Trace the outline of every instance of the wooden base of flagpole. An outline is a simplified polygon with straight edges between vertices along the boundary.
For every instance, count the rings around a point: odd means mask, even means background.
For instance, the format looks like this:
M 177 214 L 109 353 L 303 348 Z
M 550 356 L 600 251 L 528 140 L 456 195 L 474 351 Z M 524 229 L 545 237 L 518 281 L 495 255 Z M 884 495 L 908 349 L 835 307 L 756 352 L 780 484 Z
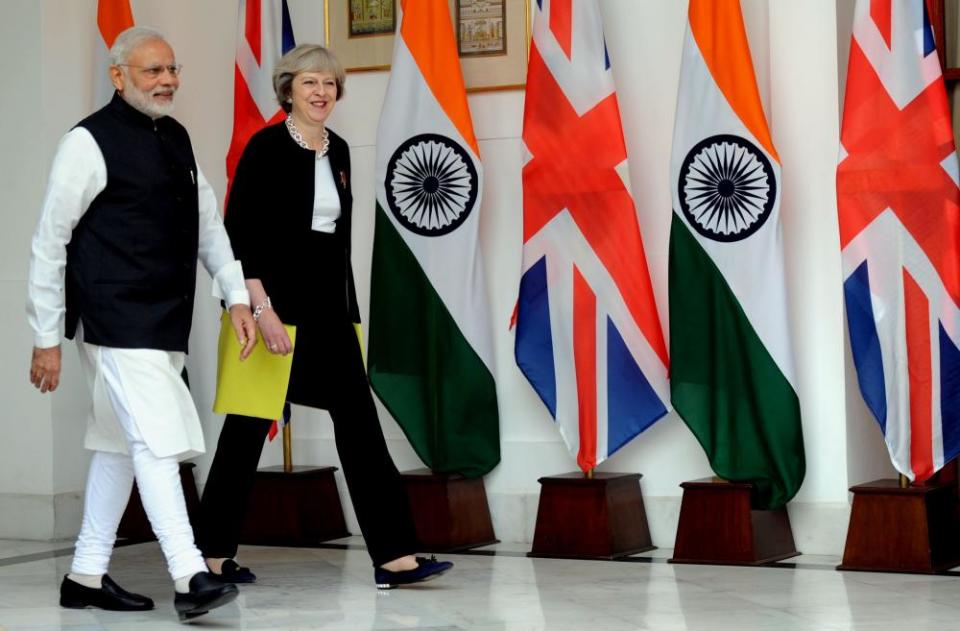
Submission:
M 751 503 L 754 485 L 747 483 L 733 483 L 711 477 L 680 484 L 684 490 L 672 563 L 739 565 L 760 565 L 774 562 L 798 555 L 795 545 L 786 508 L 772 510 L 753 510 Z
M 843 560 L 838 570 L 875 571 L 931 574 L 945 571 L 960 564 L 960 520 L 958 515 L 957 486 L 951 483 L 903 487 L 895 479 L 882 479 L 849 488 L 854 495 Z
M 152 541 L 156 539 L 142 505 L 136 484 L 135 483 L 132 492 L 117 532 L 117 537 L 132 541 Z M 196 524 L 195 518 L 199 513 L 199 497 L 193 472 L 196 464 L 186 462 L 180 463 L 179 472 L 189 517 L 192 524 Z
M 273 466 L 258 470 L 252 492 L 245 522 L 241 531 L 240 542 L 245 544 L 299 547 L 310 547 L 329 540 L 350 536 L 346 525 L 334 474 L 337 468 L 330 466 L 313 467 L 307 466 L 294 466 L 291 471 L 285 471 L 283 466 Z
M 654 549 L 649 532 L 639 480 L 642 476 L 637 473 L 612 473 L 596 472 L 590 478 L 578 472 L 540 478 L 541 490 L 533 545 L 528 557 L 607 559 L 618 558 Z
M 455 474 L 437 474 L 428 469 L 418 469 L 401 473 L 407 492 L 421 550 L 427 552 L 447 552 L 468 549 L 497 543 L 493 528 L 483 478 L 468 478 Z

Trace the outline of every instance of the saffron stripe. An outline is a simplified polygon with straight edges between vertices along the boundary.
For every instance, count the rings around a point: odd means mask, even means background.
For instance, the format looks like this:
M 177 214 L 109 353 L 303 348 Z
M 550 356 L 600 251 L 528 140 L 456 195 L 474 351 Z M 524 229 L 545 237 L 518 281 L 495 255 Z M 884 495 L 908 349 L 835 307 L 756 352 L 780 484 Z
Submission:
M 903 269 L 907 354 L 909 376 L 910 440 L 911 467 L 917 482 L 923 482 L 934 473 L 932 439 L 932 376 L 929 322 L 929 302 L 922 290 L 907 270 Z
M 730 107 L 772 158 L 779 163 L 779 157 L 774 146 L 760 98 L 739 0 L 689 0 L 689 26 L 698 48 L 717 86 L 726 98 Z
M 574 298 L 573 331 L 574 361 L 577 379 L 580 445 L 577 460 L 582 470 L 587 471 L 595 467 L 597 462 L 597 397 L 596 364 L 597 339 L 596 332 L 597 304 L 596 297 L 578 268 L 574 267 Z
M 97 23 L 102 37 L 107 49 L 111 48 L 116 38 L 121 32 L 135 25 L 129 0 L 98 0 Z
M 400 27 L 400 34 L 435 98 L 475 154 L 479 157 L 479 146 L 474 132 L 459 60 L 455 35 L 452 25 L 447 0 L 402 0 L 402 19 Z

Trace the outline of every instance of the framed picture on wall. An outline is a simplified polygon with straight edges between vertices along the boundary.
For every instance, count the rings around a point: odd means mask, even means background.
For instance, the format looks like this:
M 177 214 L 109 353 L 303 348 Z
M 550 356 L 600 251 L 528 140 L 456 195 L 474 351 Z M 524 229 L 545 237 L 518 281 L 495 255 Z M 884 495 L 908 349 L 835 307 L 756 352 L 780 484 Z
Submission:
M 325 32 L 327 44 L 337 56 L 347 71 L 368 71 L 389 69 L 392 57 L 397 14 L 396 7 L 398 0 L 326 0 L 325 9 Z
M 528 0 L 451 0 L 451 12 L 457 37 L 457 45 L 467 91 L 482 91 L 519 89 L 525 86 L 531 25 Z
M 348 35 L 350 38 L 382 35 L 393 35 L 396 29 L 396 21 L 395 0 L 350 0 L 350 12 L 348 17 L 349 31 Z
M 456 0 L 454 13 L 458 48 L 458 53 L 461 58 L 484 56 L 498 56 L 507 54 L 506 25 L 506 0 Z
M 525 84 L 530 32 L 530 18 L 527 0 L 448 0 L 467 91 L 522 89 Z M 386 70 L 391 66 L 399 0 L 325 0 L 325 40 L 348 72 Z

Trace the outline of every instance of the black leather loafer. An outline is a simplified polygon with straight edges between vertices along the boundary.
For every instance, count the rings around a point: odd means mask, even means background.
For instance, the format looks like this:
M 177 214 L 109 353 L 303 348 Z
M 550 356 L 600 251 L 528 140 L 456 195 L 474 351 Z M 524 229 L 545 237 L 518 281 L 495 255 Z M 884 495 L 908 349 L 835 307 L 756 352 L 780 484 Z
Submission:
M 120 587 L 107 575 L 103 575 L 101 588 L 97 589 L 86 587 L 70 579 L 65 575 L 60 588 L 60 606 L 67 608 L 80 609 L 90 607 L 113 611 L 142 611 L 154 609 L 154 603 L 149 597 L 129 592 Z
M 200 572 L 193 576 L 189 583 L 190 592 L 186 593 L 176 593 L 174 602 L 175 608 L 181 621 L 197 617 L 234 600 L 239 593 L 236 585 L 222 581 L 210 572 Z
M 250 584 L 256 582 L 256 575 L 247 567 L 239 566 L 235 560 L 231 559 L 226 559 L 222 565 L 220 574 L 214 574 L 214 576 L 225 582 L 237 584 Z

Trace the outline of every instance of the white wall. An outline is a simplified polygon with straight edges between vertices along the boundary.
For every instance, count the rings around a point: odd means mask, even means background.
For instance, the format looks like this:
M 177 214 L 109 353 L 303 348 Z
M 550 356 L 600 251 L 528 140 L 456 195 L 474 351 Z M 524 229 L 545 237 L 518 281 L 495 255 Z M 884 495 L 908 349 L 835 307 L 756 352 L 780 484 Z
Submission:
M 762 97 L 783 164 L 783 221 L 799 391 L 804 420 L 807 478 L 790 510 L 799 547 L 807 553 L 840 553 L 848 517 L 847 487 L 889 470 L 879 433 L 862 411 L 845 358 L 834 178 L 838 144 L 840 75 L 845 67 L 849 12 L 831 0 L 780 1 L 742 0 Z M 10 0 L 0 50 L 6 73 L 2 91 L 5 119 L 34 122 L 3 127 L 0 157 L 4 226 L 0 255 L 0 342 L 9 349 L 0 374 L 6 410 L 0 447 L 0 536 L 65 536 L 75 529 L 86 460 L 79 446 L 87 400 L 73 349 L 68 349 L 63 393 L 44 399 L 25 383 L 31 337 L 22 312 L 27 248 L 43 192 L 43 180 L 58 137 L 91 107 L 95 0 Z M 539 477 L 574 470 L 575 464 L 558 437 L 547 412 L 513 362 L 513 334 L 507 329 L 519 282 L 521 246 L 522 91 L 470 95 L 470 102 L 486 174 L 481 232 L 491 304 L 501 416 L 502 462 L 486 479 L 498 537 L 508 541 L 530 541 L 535 516 Z M 667 324 L 667 248 L 671 208 L 669 158 L 687 3 L 656 0 L 605 0 L 601 3 L 630 159 L 630 174 L 662 323 Z M 223 160 L 230 138 L 236 7 L 231 1 L 132 0 L 136 20 L 166 32 L 185 66 L 176 114 L 191 132 L 199 163 L 221 196 L 225 185 Z M 712 474 L 701 450 L 681 421 L 672 413 L 602 465 L 601 471 L 640 471 L 655 545 L 672 548 L 682 481 Z M 355 204 L 354 265 L 362 314 L 366 316 L 374 208 L 373 175 L 375 132 L 388 74 L 354 73 L 330 124 L 352 144 Z M 205 298 L 210 281 L 201 275 L 189 366 L 193 392 L 204 420 L 209 451 L 213 449 L 222 419 L 211 413 L 217 304 Z M 297 408 L 293 425 L 295 461 L 300 464 L 338 464 L 328 415 Z M 289 0 L 297 41 L 322 41 L 322 4 L 314 0 Z M 25 493 L 48 507 L 46 528 L 32 527 L 35 516 L 11 521 L 4 509 Z M 399 468 L 422 467 L 393 420 L 383 412 L 383 426 Z M 279 443 L 265 447 L 263 463 L 280 463 Z M 198 459 L 202 480 L 211 454 Z M 42 94 L 40 113 L 30 95 Z
M 0 383 L 6 384 L 3 391 L 3 446 L 0 458 L 0 525 L 0 531 L 26 533 L 19 525 L 21 517 L 35 523 L 40 536 L 52 536 L 53 514 L 52 503 L 47 500 L 53 489 L 52 454 L 51 401 L 34 395 L 25 385 L 31 342 L 25 335 L 23 300 L 25 294 L 29 240 L 35 218 L 38 193 L 43 187 L 43 166 L 49 157 L 36 141 L 43 121 L 37 114 L 37 96 L 40 92 L 41 8 L 37 3 L 19 2 L 8 7 L 7 15 L 0 28 L 0 44 L 3 48 L 0 65 L 5 87 L 0 92 L 0 109 L 7 121 L 2 128 L 2 150 L 0 154 L 0 188 L 3 192 L 3 214 L 5 229 L 0 232 L 0 328 L 5 359 L 0 369 Z

